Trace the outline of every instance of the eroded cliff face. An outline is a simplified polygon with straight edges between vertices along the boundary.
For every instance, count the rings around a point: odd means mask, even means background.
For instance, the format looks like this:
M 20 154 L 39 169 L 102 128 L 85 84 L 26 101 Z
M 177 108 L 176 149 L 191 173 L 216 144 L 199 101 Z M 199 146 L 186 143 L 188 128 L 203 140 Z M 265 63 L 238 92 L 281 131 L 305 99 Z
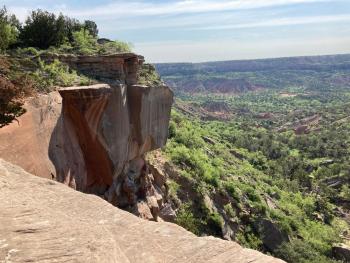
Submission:
M 142 56 L 131 53 L 126 53 L 122 54 L 93 56 L 77 56 L 69 54 L 65 55 L 51 54 L 43 54 L 39 57 L 46 62 L 51 62 L 57 59 L 64 63 L 69 65 L 69 67 L 83 74 L 103 82 L 112 83 L 120 83 L 130 85 L 137 84 L 137 80 L 139 68 L 143 63 L 144 59 Z
M 104 76 L 110 84 L 100 84 L 89 86 L 65 88 L 47 95 L 42 95 L 28 100 L 25 106 L 27 112 L 19 118 L 17 122 L 0 129 L 0 157 L 19 165 L 29 172 L 39 176 L 54 179 L 80 191 L 97 194 L 105 198 L 113 204 L 133 212 L 144 218 L 156 220 L 162 201 L 164 185 L 156 185 L 154 177 L 144 159 L 144 153 L 164 146 L 166 142 L 171 108 L 173 100 L 173 92 L 166 86 L 159 86 L 153 87 L 136 85 L 138 67 L 142 62 L 137 55 L 126 55 L 104 57 L 100 60 L 96 57 L 69 58 L 70 62 L 83 69 L 86 73 L 99 74 L 106 68 L 111 68 Z
M 151 211 L 144 211 L 141 216 L 156 219 L 159 208 L 155 199 L 160 200 L 162 195 L 161 185 L 156 191 L 146 162 L 143 157 L 145 153 L 165 145 L 168 132 L 168 126 L 173 96 L 169 88 L 165 86 L 157 87 L 138 86 L 134 85 L 130 86 L 123 85 L 111 86 L 104 84 L 85 87 L 62 89 L 58 91 L 62 97 L 62 111 L 61 122 L 54 134 L 61 135 L 66 134 L 65 138 L 69 138 L 77 145 L 73 148 L 79 148 L 83 161 L 77 159 L 75 163 L 85 163 L 85 169 L 84 176 L 74 176 L 70 182 L 71 186 L 85 192 L 95 193 L 104 196 L 108 201 L 120 207 L 134 211 L 139 211 L 140 202 L 146 202 Z M 50 144 L 49 152 L 53 160 L 58 151 L 63 151 L 58 159 L 65 159 L 64 152 L 71 151 L 71 145 Z M 56 174 L 59 181 L 63 182 L 73 174 L 79 174 L 81 169 L 75 170 L 74 164 L 69 170 L 62 170 L 59 164 Z M 55 136 L 51 139 L 56 141 Z

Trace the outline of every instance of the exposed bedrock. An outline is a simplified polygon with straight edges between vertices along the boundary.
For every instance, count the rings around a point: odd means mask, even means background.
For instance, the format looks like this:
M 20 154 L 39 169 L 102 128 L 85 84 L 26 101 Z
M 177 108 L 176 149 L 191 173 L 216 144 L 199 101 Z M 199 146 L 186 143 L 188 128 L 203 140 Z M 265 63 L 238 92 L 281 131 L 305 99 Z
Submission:
M 86 56 L 78 56 L 70 54 L 63 55 L 61 54 L 43 54 L 39 57 L 46 62 L 51 62 L 57 59 L 64 63 L 68 64 L 70 68 L 74 69 L 81 73 L 98 80 L 109 83 L 121 83 L 131 85 L 137 84 L 137 77 L 139 68 L 144 61 L 144 57 L 131 53 L 125 53 L 123 54 L 106 55 Z
M 27 112 L 19 118 L 17 122 L 0 129 L 0 157 L 19 165 L 29 172 L 41 177 L 52 178 L 80 191 L 102 195 L 112 203 L 140 214 L 142 218 L 156 219 L 157 205 L 163 194 L 161 189 L 163 185 L 156 185 L 154 177 L 143 157 L 146 152 L 162 147 L 166 143 L 170 113 L 173 97 L 171 90 L 167 86 L 159 87 L 127 86 L 123 84 L 112 86 L 105 84 L 100 84 L 91 86 L 66 88 L 59 90 L 60 97 L 56 92 L 30 99 L 25 106 Z M 142 201 L 148 204 L 152 215 L 147 211 L 143 213 L 139 212 Z
M 40 95 L 27 101 L 25 105 L 27 112 L 18 118 L 18 121 L 0 129 L 0 157 L 20 166 L 29 172 L 41 177 L 54 179 L 80 191 L 97 194 L 106 199 L 113 204 L 133 212 L 141 217 L 156 220 L 161 207 L 165 189 L 164 185 L 157 184 L 160 180 L 152 175 L 152 171 L 144 158 L 144 153 L 163 147 L 167 139 L 170 114 L 173 98 L 173 92 L 166 86 L 150 87 L 130 84 L 129 70 L 134 75 L 133 66 L 129 68 L 122 64 L 124 74 L 119 80 L 119 84 L 100 84 L 88 86 L 64 88 L 46 95 Z M 93 62 L 94 67 L 99 66 L 96 62 L 94 57 Z M 117 59 L 116 66 L 121 63 Z
M 92 262 L 149 263 L 167 262 L 178 263 L 182 262 L 241 263 L 255 262 L 264 263 L 282 263 L 283 261 L 250 249 L 246 249 L 234 242 L 226 241 L 211 237 L 199 237 L 174 224 L 163 222 L 156 223 L 140 219 L 107 203 L 103 200 L 93 195 L 86 195 L 52 181 L 30 175 L 17 166 L 7 163 L 0 158 L 0 262 L 81 262 L 88 263 Z
M 132 211 L 142 217 L 156 220 L 163 195 L 162 186 L 154 184 L 154 178 L 142 156 L 147 152 L 165 146 L 168 132 L 168 126 L 173 95 L 169 88 L 165 87 L 126 86 L 120 85 L 111 87 L 105 84 L 86 87 L 63 89 L 59 91 L 62 97 L 62 115 L 51 139 L 49 151 L 56 168 L 57 179 L 63 182 L 69 177 L 71 186 L 83 191 L 103 195 L 110 202 L 118 206 Z M 69 169 L 62 170 L 59 161 L 65 159 L 64 152 L 71 152 L 71 144 L 57 148 L 57 142 L 63 134 L 67 134 L 80 150 L 85 166 L 84 177 L 74 176 L 71 181 L 71 174 L 75 175 L 79 174 L 81 169 L 75 172 L 76 165 L 81 159 L 73 163 L 69 161 L 64 167 Z M 59 158 L 56 162 L 57 151 L 59 151 Z

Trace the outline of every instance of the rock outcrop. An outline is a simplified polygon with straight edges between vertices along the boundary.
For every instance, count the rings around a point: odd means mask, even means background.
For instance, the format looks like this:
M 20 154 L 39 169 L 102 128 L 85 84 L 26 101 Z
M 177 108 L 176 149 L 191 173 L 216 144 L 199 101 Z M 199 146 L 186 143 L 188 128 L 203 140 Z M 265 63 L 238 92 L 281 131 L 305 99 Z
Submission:
M 109 78 L 111 84 L 99 84 L 90 86 L 74 87 L 61 89 L 57 92 L 39 96 L 28 100 L 24 106 L 27 112 L 19 118 L 17 122 L 0 129 L 0 157 L 20 166 L 29 172 L 41 177 L 54 179 L 80 191 L 97 194 L 104 197 L 113 204 L 151 219 L 157 219 L 157 214 L 162 204 L 161 200 L 163 195 L 162 186 L 156 183 L 144 159 L 144 154 L 165 145 L 167 138 L 171 106 L 173 101 L 173 92 L 166 86 L 156 86 L 152 87 L 137 85 L 137 68 L 142 61 L 138 56 L 130 54 L 125 54 L 107 57 L 64 57 L 70 64 L 74 62 L 77 67 L 91 74 L 101 75 L 106 67 L 110 70 L 104 73 L 103 78 Z M 148 210 L 141 205 L 147 204 Z
M 256 262 L 262 263 L 282 261 L 253 250 L 243 248 L 234 242 L 225 241 L 211 237 L 198 237 L 174 224 L 161 222 L 158 223 L 142 220 L 109 204 L 95 195 L 88 195 L 71 189 L 59 183 L 49 180 L 30 175 L 22 169 L 0 159 L 0 233 L 0 262 L 124 262 L 233 262 L 241 263 Z
M 262 242 L 263 240 L 263 244 L 269 251 L 273 251 L 276 249 L 280 246 L 285 242 L 289 242 L 290 240 L 289 236 L 284 232 L 280 230 L 280 229 L 273 221 L 265 219 L 261 219 L 257 226 L 263 237 Z
M 69 67 L 83 74 L 103 82 L 118 84 L 119 83 L 130 85 L 137 84 L 137 80 L 139 68 L 144 63 L 144 57 L 131 53 L 125 53 L 123 54 L 108 55 L 88 56 L 78 56 L 69 54 L 65 55 L 51 54 L 42 54 L 39 58 L 49 63 L 57 59 L 64 63 L 69 65 Z
M 333 246 L 332 249 L 333 254 L 336 259 L 341 260 L 344 262 L 350 262 L 350 246 L 349 246 L 345 244 L 337 244 Z
M 54 179 L 80 191 L 102 195 L 113 204 L 131 211 L 138 207 L 137 202 L 156 198 L 158 201 L 149 206 L 154 210 L 162 196 L 161 185 L 154 183 L 154 179 L 142 156 L 147 152 L 162 147 L 166 142 L 172 97 L 171 91 L 166 87 L 152 87 L 134 86 L 126 87 L 116 86 L 112 87 L 106 84 L 93 85 L 95 86 L 63 89 L 59 91 L 62 97 L 56 92 L 30 99 L 25 105 L 27 112 L 18 119 L 18 121 L 0 129 L 0 156 L 5 159 L 22 167 L 27 171 L 41 177 Z

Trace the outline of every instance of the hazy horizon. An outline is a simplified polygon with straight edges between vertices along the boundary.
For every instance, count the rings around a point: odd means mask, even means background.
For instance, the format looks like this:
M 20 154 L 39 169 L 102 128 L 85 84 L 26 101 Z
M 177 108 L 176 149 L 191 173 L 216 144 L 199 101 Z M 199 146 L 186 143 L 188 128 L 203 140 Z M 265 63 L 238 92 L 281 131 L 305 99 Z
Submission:
M 155 63 L 186 62 L 198 62 L 251 59 L 338 54 L 345 54 L 350 53 L 350 1 L 346 0 L 225 0 L 212 1 L 185 0 L 181 1 L 167 0 L 162 1 L 156 0 L 151 1 L 137 0 L 128 1 L 94 0 L 83 1 L 79 0 L 64 1 L 22 0 L 6 0 L 2 3 L 23 22 L 31 9 L 41 8 L 57 14 L 61 12 L 66 15 L 82 20 L 94 20 L 98 25 L 101 37 L 121 40 L 133 43 L 135 52 L 144 55 L 147 61 Z
M 289 58 L 308 57 L 327 56 L 335 56 L 350 55 L 350 51 L 349 53 L 339 53 L 331 54 L 311 55 L 303 55 L 287 56 L 267 57 L 256 58 L 238 59 L 233 59 L 215 60 L 205 61 L 193 62 L 189 62 L 183 61 L 175 62 L 169 61 L 171 62 L 152 62 L 155 64 L 176 64 L 187 63 L 191 64 L 191 63 L 195 64 L 206 63 L 225 62 L 236 61 L 249 61 L 260 60 L 279 59 Z

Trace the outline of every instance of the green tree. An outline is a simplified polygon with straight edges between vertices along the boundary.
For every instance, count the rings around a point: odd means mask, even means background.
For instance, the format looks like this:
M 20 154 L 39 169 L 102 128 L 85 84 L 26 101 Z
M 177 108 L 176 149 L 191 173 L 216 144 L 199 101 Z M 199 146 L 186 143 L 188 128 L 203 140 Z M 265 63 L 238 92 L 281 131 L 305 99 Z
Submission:
M 67 16 L 63 19 L 65 19 L 65 26 L 66 36 L 69 43 L 73 43 L 74 40 L 73 33 L 79 31 L 83 28 L 83 25 L 77 19 L 68 17 Z
M 19 23 L 15 16 L 13 15 L 8 14 L 6 7 L 4 6 L 0 11 L 0 52 L 2 52 L 6 50 L 9 46 L 15 43 L 16 43 L 18 35 L 18 29 Z
M 62 24 L 61 17 L 57 21 L 55 14 L 45 11 L 39 10 L 32 11 L 29 17 L 26 19 L 25 24 L 22 28 L 20 32 L 20 38 L 22 42 L 23 46 L 30 47 L 28 46 L 46 49 L 51 46 L 58 46 L 62 44 L 64 40 L 61 34 L 56 33 L 61 32 L 61 28 Z
M 94 21 L 88 20 L 87 19 L 84 23 L 84 30 L 88 31 L 91 36 L 95 38 L 99 37 L 98 36 L 98 30 L 97 25 Z

